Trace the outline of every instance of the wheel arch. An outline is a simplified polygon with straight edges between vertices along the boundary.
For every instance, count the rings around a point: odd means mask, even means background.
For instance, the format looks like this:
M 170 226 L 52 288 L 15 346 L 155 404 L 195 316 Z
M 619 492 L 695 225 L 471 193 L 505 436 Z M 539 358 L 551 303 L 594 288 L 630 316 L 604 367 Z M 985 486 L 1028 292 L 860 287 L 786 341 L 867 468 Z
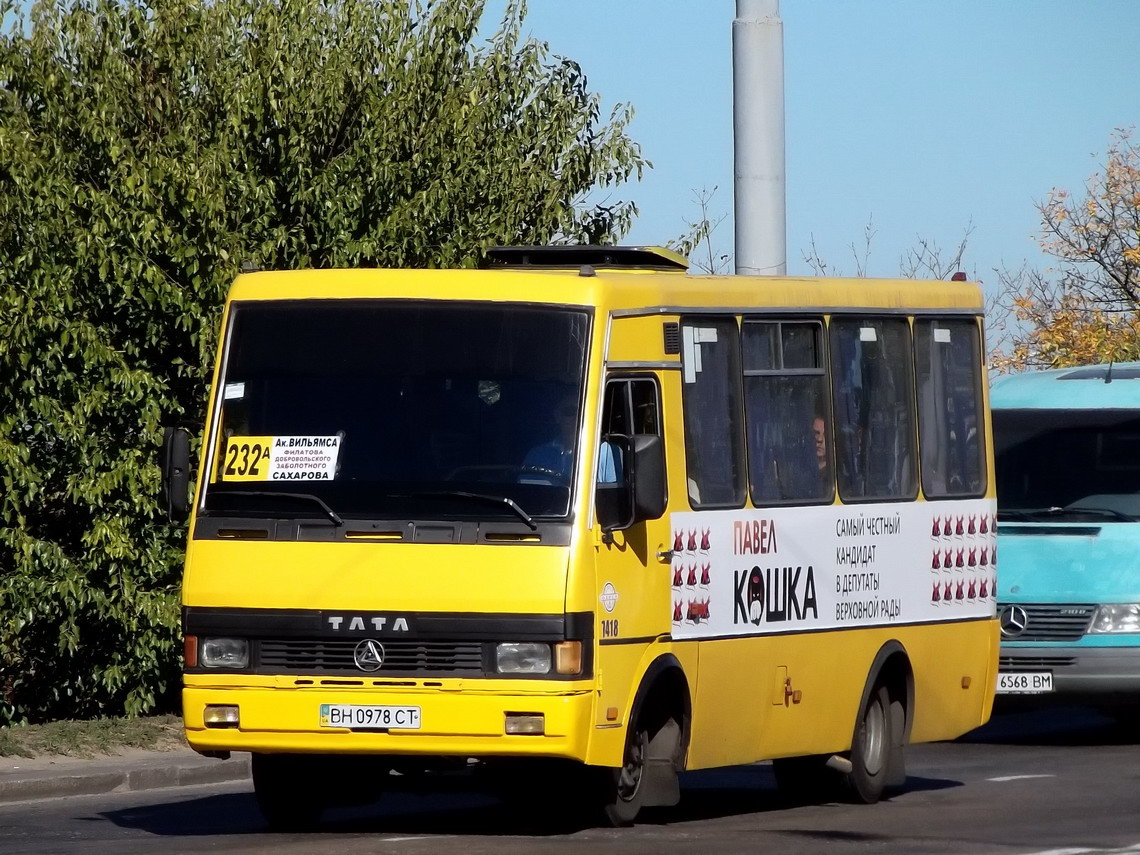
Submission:
M 676 760 L 679 771 L 683 768 L 688 749 L 691 730 L 692 702 L 690 687 L 681 662 L 671 653 L 665 652 L 653 659 L 643 673 L 629 709 L 629 714 L 623 729 L 633 726 L 644 712 L 651 711 L 678 715 L 681 729 L 679 750 Z
M 860 700 L 852 737 L 852 742 L 864 710 L 877 686 L 881 684 L 886 687 L 892 708 L 891 714 L 903 720 L 893 722 L 891 729 L 895 750 L 891 752 L 891 766 L 888 770 L 887 781 L 888 786 L 901 786 L 905 781 L 905 762 L 902 748 L 909 742 L 914 717 L 915 687 L 913 669 L 909 655 L 901 642 L 892 638 L 881 646 L 868 670 L 868 674 Z
M 862 693 L 858 709 L 864 709 L 876 685 L 882 680 L 887 688 L 892 700 L 902 703 L 906 712 L 905 730 L 902 735 L 904 742 L 909 739 L 913 718 L 915 689 L 913 670 L 909 655 L 901 642 L 892 639 L 881 646 L 868 670 L 868 675 Z

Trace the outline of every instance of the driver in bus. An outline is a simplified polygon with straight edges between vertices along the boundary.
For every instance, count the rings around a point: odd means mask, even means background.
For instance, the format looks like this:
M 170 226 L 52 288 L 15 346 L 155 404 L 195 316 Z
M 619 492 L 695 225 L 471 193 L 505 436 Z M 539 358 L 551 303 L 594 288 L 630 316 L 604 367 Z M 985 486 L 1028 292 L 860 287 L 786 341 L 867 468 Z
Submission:
M 563 486 L 569 484 L 572 475 L 573 455 L 578 424 L 577 420 L 578 414 L 577 399 L 572 395 L 564 395 L 556 404 L 553 411 L 553 436 L 531 448 L 523 460 L 518 481 L 522 483 L 556 485 Z

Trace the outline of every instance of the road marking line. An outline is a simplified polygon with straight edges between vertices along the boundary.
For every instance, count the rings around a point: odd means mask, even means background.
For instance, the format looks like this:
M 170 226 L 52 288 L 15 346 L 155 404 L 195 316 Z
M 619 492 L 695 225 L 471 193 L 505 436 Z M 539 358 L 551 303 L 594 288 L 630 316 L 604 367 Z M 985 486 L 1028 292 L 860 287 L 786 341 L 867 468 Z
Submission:
M 1022 775 L 1015 775 L 987 778 L 986 780 L 993 782 L 1008 782 L 1008 781 L 1056 777 L 1056 775 L 1050 774 L 1026 774 Z M 1080 850 L 1057 850 L 1058 853 L 1066 852 L 1064 853 L 1072 852 L 1076 853 L 1090 851 L 1082 849 Z
M 1140 843 L 1125 847 L 1107 849 L 1105 848 L 1070 848 L 1049 850 L 1045 850 L 1033 853 L 1027 853 L 1027 855 L 1094 855 L 1123 855 L 1123 853 L 1128 853 L 1140 851 Z

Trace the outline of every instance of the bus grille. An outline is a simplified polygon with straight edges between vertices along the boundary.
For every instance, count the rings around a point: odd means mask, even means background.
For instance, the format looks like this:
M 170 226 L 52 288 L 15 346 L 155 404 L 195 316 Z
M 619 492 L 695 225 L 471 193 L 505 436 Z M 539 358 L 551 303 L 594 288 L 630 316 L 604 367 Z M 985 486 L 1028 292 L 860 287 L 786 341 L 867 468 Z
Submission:
M 1000 656 L 999 661 L 999 669 L 1012 672 L 1023 671 L 1035 671 L 1043 669 L 1052 669 L 1070 667 L 1076 664 L 1075 657 L 1058 657 L 1036 656 L 1027 657 L 1019 656 Z
M 376 676 L 396 674 L 480 674 L 484 673 L 482 644 L 478 642 L 461 642 L 383 641 L 384 656 L 381 668 L 373 672 L 363 672 L 355 665 L 354 654 L 358 639 L 264 639 L 259 642 L 258 670 L 280 673 L 334 673 Z
M 1091 604 L 1016 604 L 1015 608 L 1024 609 L 1027 619 L 1024 631 L 1017 636 L 1010 636 L 1003 631 L 1003 640 L 1021 641 L 1072 642 L 1081 639 L 1089 628 L 1096 606 Z M 998 612 L 1003 624 L 1005 611 L 1012 604 L 998 604 Z

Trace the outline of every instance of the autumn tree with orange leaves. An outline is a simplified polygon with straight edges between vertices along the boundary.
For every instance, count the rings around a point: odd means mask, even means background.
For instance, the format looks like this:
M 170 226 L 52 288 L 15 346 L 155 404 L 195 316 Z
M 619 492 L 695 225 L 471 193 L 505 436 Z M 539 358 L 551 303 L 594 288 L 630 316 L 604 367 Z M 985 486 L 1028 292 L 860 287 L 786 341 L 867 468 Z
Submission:
M 1077 199 L 1064 190 L 1055 190 L 1037 206 L 1042 218 L 1041 248 L 1060 263 L 1050 275 L 1027 267 L 1014 271 L 1002 271 L 998 308 L 1008 313 L 1006 319 L 997 323 L 999 338 L 991 355 L 991 366 L 1006 371 L 1140 359 L 1140 150 L 1127 130 L 1118 130 L 1113 136 L 1103 169 L 1088 180 L 1084 199 Z

